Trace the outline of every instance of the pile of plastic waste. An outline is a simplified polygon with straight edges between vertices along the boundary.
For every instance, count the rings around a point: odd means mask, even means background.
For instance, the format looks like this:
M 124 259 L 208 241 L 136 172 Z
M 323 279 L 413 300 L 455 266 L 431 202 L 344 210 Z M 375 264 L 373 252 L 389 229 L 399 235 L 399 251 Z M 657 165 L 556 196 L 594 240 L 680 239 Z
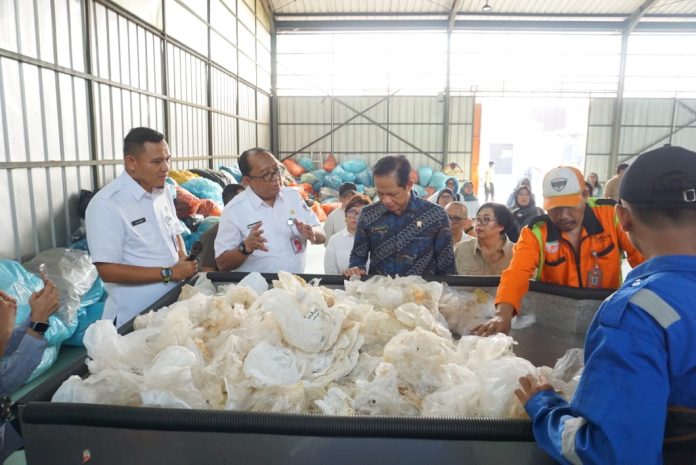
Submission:
M 504 334 L 486 338 L 467 336 L 454 340 L 439 309 L 443 296 L 451 303 L 453 290 L 445 290 L 442 284 L 413 276 L 403 278 L 375 277 L 367 281 L 347 281 L 344 289 L 330 289 L 281 272 L 271 289 L 260 275 L 252 273 L 237 284 L 217 287 L 207 279 L 199 278 L 195 286 L 185 286 L 177 303 L 137 317 L 134 331 L 121 337 L 109 321 L 99 321 L 88 329 L 85 338 L 90 376 L 84 379 L 73 375 L 54 394 L 53 401 L 144 406 L 347 415 L 391 415 L 520 417 L 525 414 L 514 394 L 520 376 L 541 371 L 528 361 L 513 355 L 514 340 Z M 570 396 L 578 379 L 578 354 L 571 354 L 558 369 L 541 369 Z M 490 311 L 490 305 L 474 293 L 459 291 L 456 299 L 468 302 L 472 325 Z

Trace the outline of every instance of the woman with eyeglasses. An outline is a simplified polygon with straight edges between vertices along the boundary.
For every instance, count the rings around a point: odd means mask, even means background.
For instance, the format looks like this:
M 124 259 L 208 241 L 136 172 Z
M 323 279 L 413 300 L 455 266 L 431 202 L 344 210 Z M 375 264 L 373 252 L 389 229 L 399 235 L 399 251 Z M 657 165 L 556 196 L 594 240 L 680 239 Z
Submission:
M 348 267 L 350 256 L 352 250 L 358 222 L 358 218 L 363 207 L 371 204 L 371 200 L 366 195 L 360 194 L 355 194 L 348 202 L 345 207 L 345 212 L 346 228 L 331 236 L 328 243 L 324 259 L 324 270 L 325 274 L 335 274 L 339 275 Z
M 512 257 L 512 250 L 514 245 L 508 238 L 506 234 L 510 229 L 515 227 L 515 217 L 505 205 L 494 203 L 485 203 L 479 208 L 474 221 L 475 240 L 460 242 L 455 249 L 455 260 L 457 273 L 461 275 L 500 275 L 508 266 Z

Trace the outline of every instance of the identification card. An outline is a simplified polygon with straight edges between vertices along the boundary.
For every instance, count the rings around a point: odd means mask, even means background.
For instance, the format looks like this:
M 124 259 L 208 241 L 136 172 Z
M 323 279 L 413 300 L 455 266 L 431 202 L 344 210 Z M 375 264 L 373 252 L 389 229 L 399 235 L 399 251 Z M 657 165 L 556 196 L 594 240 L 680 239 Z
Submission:
M 303 252 L 304 251 L 304 247 L 303 242 L 300 236 L 293 234 L 290 238 L 292 249 L 295 255 Z

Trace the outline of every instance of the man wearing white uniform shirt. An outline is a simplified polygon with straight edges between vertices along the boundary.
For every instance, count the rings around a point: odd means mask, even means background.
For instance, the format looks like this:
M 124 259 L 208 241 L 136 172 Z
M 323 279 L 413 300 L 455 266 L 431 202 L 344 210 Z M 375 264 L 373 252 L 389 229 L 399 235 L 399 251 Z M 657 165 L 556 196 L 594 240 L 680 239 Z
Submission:
M 184 243 L 180 235 L 181 230 L 172 199 L 164 185 L 169 168 L 171 156 L 168 145 L 162 134 L 149 128 L 139 127 L 131 130 L 124 140 L 124 172 L 96 194 L 90 202 L 86 212 L 86 229 L 92 261 L 95 265 L 109 295 L 102 318 L 114 320 L 117 326 L 121 326 L 175 286 L 176 282 L 191 277 L 198 269 L 195 261 L 187 262 Z
M 246 150 L 239 158 L 238 165 L 243 177 L 241 182 L 249 187 L 227 204 L 220 219 L 218 234 L 215 243 L 216 262 L 220 271 L 231 271 L 276 273 L 280 270 L 296 273 L 304 272 L 307 243 L 320 244 L 324 242 L 325 235 L 316 216 L 309 208 L 296 190 L 281 186 L 282 166 L 268 150 L 260 148 Z

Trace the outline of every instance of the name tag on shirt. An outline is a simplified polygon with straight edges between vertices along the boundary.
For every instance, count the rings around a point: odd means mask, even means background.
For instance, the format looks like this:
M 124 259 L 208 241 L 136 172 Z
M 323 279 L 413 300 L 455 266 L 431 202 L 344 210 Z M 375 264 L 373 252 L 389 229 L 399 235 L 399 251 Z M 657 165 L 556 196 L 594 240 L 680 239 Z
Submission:
M 371 231 L 372 233 L 383 234 L 388 232 L 388 228 L 390 228 L 386 225 L 383 226 L 373 227 L 372 226 Z
M 137 226 L 138 225 L 146 222 L 146 218 L 143 217 L 143 218 L 138 219 L 131 222 L 132 227 L 133 226 Z
M 298 254 L 303 252 L 304 248 L 304 246 L 301 237 L 295 234 L 293 234 L 290 239 L 291 244 L 294 254 Z

